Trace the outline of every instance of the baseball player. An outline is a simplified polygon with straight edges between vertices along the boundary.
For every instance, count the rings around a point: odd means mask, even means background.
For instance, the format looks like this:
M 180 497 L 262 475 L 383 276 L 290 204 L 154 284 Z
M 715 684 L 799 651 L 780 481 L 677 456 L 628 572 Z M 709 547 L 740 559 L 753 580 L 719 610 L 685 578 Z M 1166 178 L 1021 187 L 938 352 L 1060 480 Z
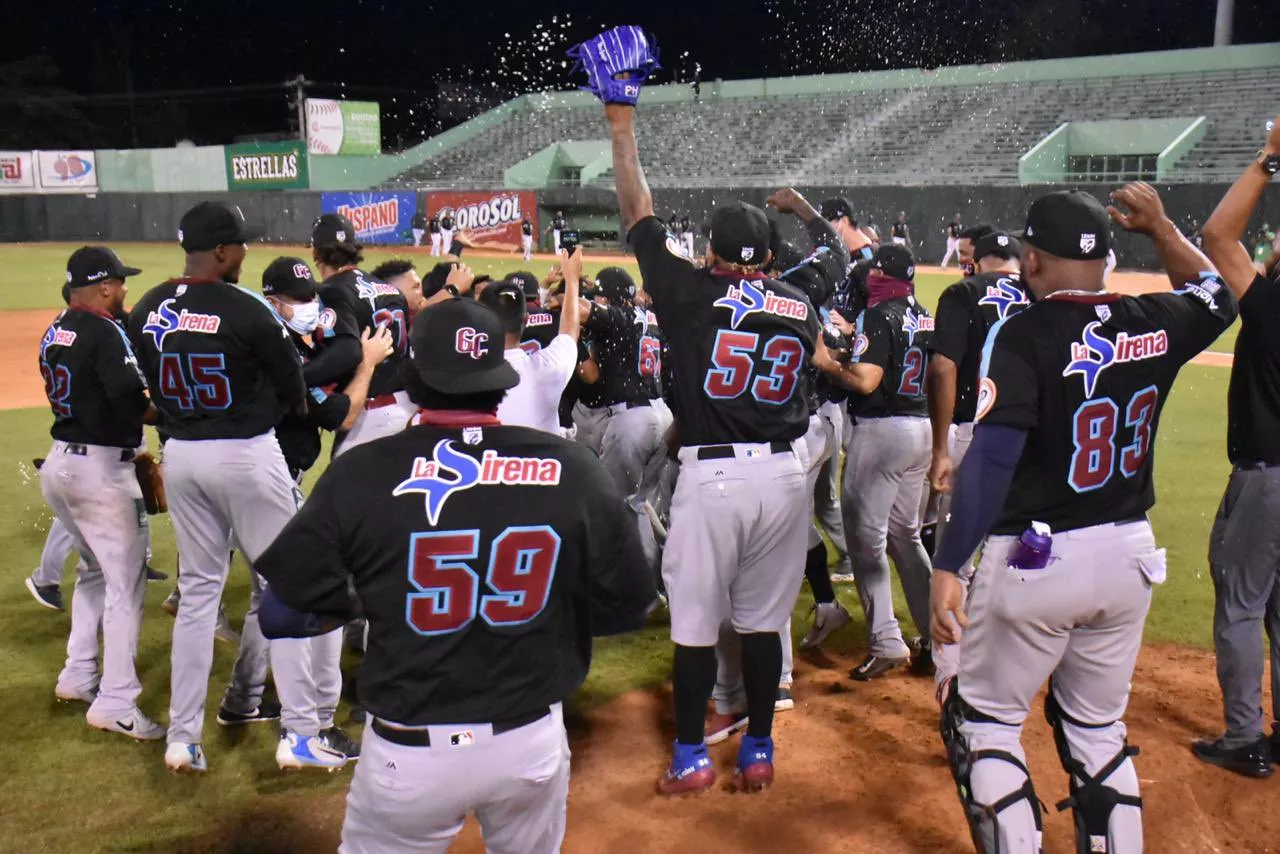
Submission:
M 423 211 L 419 209 L 414 214 L 411 220 L 411 229 L 413 237 L 413 244 L 416 248 L 421 246 L 423 236 L 426 232 L 427 220 Z
M 216 611 L 227 576 L 232 537 L 251 565 L 297 509 L 298 496 L 272 429 L 286 412 L 304 407 L 305 391 L 298 354 L 264 298 L 236 286 L 249 241 L 259 234 L 247 225 L 238 207 L 205 201 L 183 214 L 179 239 L 187 255 L 185 274 L 151 289 L 134 308 L 128 332 L 170 437 L 165 448 L 164 468 L 169 509 L 182 562 L 178 582 L 181 598 L 173 636 L 170 717 L 165 763 L 171 770 L 201 772 L 208 768 L 201 741 Z M 251 598 L 232 681 L 222 707 L 248 718 L 260 707 L 269 651 L 256 622 L 261 583 L 251 571 Z M 275 756 L 282 767 L 309 764 L 340 766 L 346 757 L 329 751 L 313 737 L 282 739 Z M 278 681 L 293 678 L 276 666 Z
M 521 224 L 521 240 L 524 260 L 530 260 L 532 256 L 533 239 L 534 231 L 533 225 L 527 213 L 523 218 Z
M 914 257 L 907 247 L 891 243 L 877 248 L 868 280 L 868 303 L 854 327 L 841 330 L 854 336 L 849 364 L 824 359 L 820 366 L 829 379 L 857 393 L 849 400 L 849 411 L 854 420 L 847 440 L 842 499 L 845 529 L 859 595 L 867 620 L 870 653 L 850 674 L 857 681 L 871 680 L 908 663 L 911 655 L 893 611 L 889 558 L 893 557 L 915 625 L 923 634 L 928 626 L 929 558 L 920 538 L 920 506 L 929 464 L 930 435 L 924 382 L 934 318 L 914 299 Z
M 1280 721 L 1280 639 L 1273 634 L 1280 610 L 1276 589 L 1277 560 L 1276 483 L 1280 481 L 1280 344 L 1275 323 L 1280 297 L 1280 273 L 1274 254 L 1260 273 L 1240 242 L 1252 214 L 1259 209 L 1267 185 L 1280 170 L 1280 118 L 1256 158 L 1245 169 L 1203 227 L 1204 248 L 1239 301 L 1242 325 L 1237 339 L 1228 396 L 1227 452 L 1233 468 L 1211 532 L 1209 562 L 1215 590 L 1214 641 L 1226 728 L 1221 738 L 1198 741 L 1192 749 L 1200 759 L 1249 776 L 1269 776 L 1280 746 L 1274 725 L 1269 738 L 1264 734 L 1261 689 L 1265 663 L 1258 641 L 1264 626 L 1274 627 L 1267 633 L 1272 665 L 1272 716 Z
M 504 356 L 521 378 L 520 384 L 506 395 L 498 410 L 499 419 L 508 424 L 532 427 L 560 435 L 559 403 L 577 364 L 580 315 L 578 284 L 581 273 L 581 252 L 576 251 L 560 261 L 566 277 L 565 301 L 561 309 L 559 332 L 548 345 L 532 353 L 520 345 L 528 313 L 524 288 L 517 283 L 505 282 L 487 287 L 478 300 L 496 312 L 504 327 Z M 491 346 L 483 342 L 476 342 L 475 346 Z
M 408 353 L 409 305 L 397 288 L 377 280 L 359 268 L 363 255 L 352 223 L 342 214 L 326 213 L 316 220 L 311 234 L 312 255 L 323 281 L 318 289 L 327 313 L 322 319 L 326 339 L 331 331 L 353 343 L 344 353 L 343 371 L 334 375 L 332 362 L 312 381 L 313 385 L 335 380 L 341 388 L 348 385 L 360 360 L 358 335 L 380 326 L 391 330 L 396 352 L 377 368 L 362 412 L 349 432 L 335 436 L 335 456 L 357 445 L 402 430 L 413 411 L 399 377 L 399 365 Z M 333 346 L 326 340 L 325 349 Z
M 681 239 L 685 248 L 687 255 L 691 258 L 695 258 L 694 237 L 694 231 L 691 218 L 687 212 L 680 219 L 679 226 Z
M 558 255 L 561 250 L 561 235 L 567 228 L 567 223 L 562 210 L 557 210 L 553 218 L 551 227 L 553 239 L 553 251 Z
M 974 275 L 976 271 L 973 255 L 974 242 L 996 229 L 988 223 L 981 223 L 976 225 L 965 227 L 959 233 L 957 248 L 957 259 L 962 275 L 966 277 Z
M 430 254 L 437 257 L 441 255 L 441 237 L 440 216 L 438 212 L 432 214 L 428 220 L 428 227 L 431 249 Z
M 848 199 L 840 197 L 824 200 L 820 205 L 820 214 L 835 227 L 851 257 L 851 261 L 869 260 L 874 250 L 871 239 L 858 225 L 852 206 Z
M 399 851 L 444 852 L 472 812 L 481 821 L 487 850 L 499 854 L 553 854 L 563 843 L 570 762 L 561 704 L 584 681 L 590 660 L 591 636 L 637 629 L 654 595 L 652 578 L 639 561 L 634 525 L 608 477 L 588 451 L 542 431 L 504 425 L 494 415 L 504 394 L 521 380 L 498 346 L 506 333 L 497 316 L 471 299 L 451 299 L 425 310 L 413 327 L 413 357 L 406 381 L 413 400 L 423 408 L 403 433 L 360 448 L 333 461 L 307 503 L 257 564 L 270 583 L 263 624 L 273 636 L 310 634 L 346 620 L 356 608 L 347 588 L 351 578 L 371 631 L 359 686 L 360 703 L 369 709 L 362 759 L 350 786 L 340 852 L 353 854 Z
M 932 430 L 932 454 L 929 472 L 930 487 L 939 495 L 936 538 L 942 537 L 950 510 L 950 484 L 955 470 L 960 466 L 972 440 L 977 402 L 981 353 L 991 327 L 1030 305 L 1020 274 L 1021 245 L 1016 237 L 1002 232 L 993 232 L 978 239 L 972 250 L 978 272 L 948 287 L 940 296 L 926 377 L 926 390 Z M 943 699 L 949 681 L 958 672 L 958 647 L 952 645 L 932 651 L 939 701 Z M 967 585 L 974 569 L 971 559 L 956 574 L 962 584 Z
M 905 212 L 900 212 L 891 227 L 891 239 L 894 244 L 910 247 L 911 245 L 910 232 L 907 224 Z
M 136 449 L 143 444 L 142 424 L 156 420 L 134 353 L 114 318 L 123 312 L 127 278 L 142 272 L 124 265 L 112 250 L 101 246 L 86 246 L 71 254 L 67 266 L 69 305 L 47 329 L 39 345 L 39 368 L 53 415 L 53 444 L 40 471 L 42 495 L 72 539 L 83 560 L 72 601 L 72 621 L 66 665 L 57 678 L 55 697 L 89 703 L 86 720 L 90 726 L 139 740 L 156 740 L 164 737 L 164 728 L 146 717 L 136 706 L 141 687 L 134 661 L 145 593 L 145 511 L 133 464 Z M 102 669 L 97 666 L 99 627 L 102 633 Z
M 945 269 L 953 255 L 958 253 L 959 243 L 959 236 L 962 229 L 960 214 L 957 212 L 944 230 L 944 234 L 946 241 L 946 251 L 942 260 L 940 266 Z
M 1122 853 L 1143 851 L 1138 778 L 1122 720 L 1153 586 L 1165 580 L 1166 562 L 1145 515 L 1154 503 L 1152 452 L 1163 404 L 1181 366 L 1213 341 L 1235 319 L 1236 301 L 1201 256 L 1168 220 L 1153 189 L 1132 184 L 1112 195 L 1129 213 L 1113 212 L 1120 226 L 1151 236 L 1172 280 L 1187 283 L 1177 292 L 1130 297 L 1105 292 L 1101 280 L 1110 239 L 1107 210 L 1086 192 L 1062 191 L 1041 196 L 1029 209 L 1022 241 L 1022 276 L 1036 300 L 1032 306 L 995 324 L 985 346 L 973 443 L 955 481 L 951 520 L 934 561 L 931 629 L 937 644 L 960 643 L 960 675 L 943 708 L 942 737 L 976 846 L 980 852 L 1040 852 L 1040 806 L 1028 772 L 1019 736 L 1034 697 L 1049 678 L 1045 710 L 1069 782 L 1076 835 L 1076 851 Z M 984 540 L 981 563 L 971 586 L 966 617 L 958 572 Z
M 706 267 L 696 267 L 657 216 L 640 164 L 634 129 L 634 104 L 654 63 L 647 37 L 636 27 L 620 27 L 573 48 L 604 108 L 611 129 L 616 187 L 622 223 L 638 261 L 647 293 L 670 346 L 681 468 L 672 503 L 672 522 L 663 555 L 663 578 L 670 597 L 676 731 L 673 759 L 657 786 L 664 795 L 700 791 L 712 786 L 717 775 L 705 745 L 704 717 L 716 676 L 715 644 L 726 620 L 740 637 L 749 724 L 740 748 L 734 782 L 739 789 L 754 792 L 773 783 L 772 723 L 782 661 L 779 635 L 799 594 L 807 531 L 804 436 L 810 421 L 800 373 L 812 357 L 819 325 L 814 309 L 800 290 L 765 276 L 761 269 L 769 262 L 769 224 L 762 210 L 740 202 L 717 206 L 711 224 Z
M 412 261 L 401 259 L 393 259 L 384 262 L 372 270 L 373 277 L 396 288 L 405 299 L 408 312 L 408 319 L 411 326 L 412 318 L 425 307 L 426 298 L 423 292 L 423 281 Z
M 449 254 L 452 250 L 455 227 L 455 222 L 454 213 L 451 208 L 447 208 L 442 211 L 440 218 L 440 233 L 442 250 L 445 254 Z

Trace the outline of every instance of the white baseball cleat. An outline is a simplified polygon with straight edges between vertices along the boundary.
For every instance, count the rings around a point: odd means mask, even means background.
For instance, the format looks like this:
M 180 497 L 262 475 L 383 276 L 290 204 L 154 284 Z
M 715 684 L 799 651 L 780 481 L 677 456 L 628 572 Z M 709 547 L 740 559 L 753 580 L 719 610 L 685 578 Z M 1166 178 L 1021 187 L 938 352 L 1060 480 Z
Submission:
M 848 613 L 838 601 L 827 603 L 816 603 L 813 609 L 814 617 L 813 624 L 800 643 L 800 649 L 811 649 L 819 647 L 830 635 L 850 622 L 851 618 Z
M 346 754 L 332 748 L 321 736 L 303 736 L 291 731 L 284 730 L 280 739 L 276 751 L 276 760 L 280 770 L 296 770 L 309 767 L 326 769 L 331 772 L 341 769 L 349 759 Z
M 153 741 L 163 739 L 167 729 L 146 717 L 139 709 L 135 708 L 125 715 L 97 716 L 91 712 L 85 716 L 88 724 L 97 729 L 121 734 L 139 741 Z
M 79 689 L 69 689 L 59 686 L 55 686 L 55 698 L 60 702 L 82 702 L 88 704 L 92 704 L 96 699 L 98 693 L 97 688 Z
M 192 744 L 181 742 L 171 742 L 167 745 L 164 760 L 168 770 L 178 773 L 202 773 L 208 770 L 207 761 L 200 744 Z

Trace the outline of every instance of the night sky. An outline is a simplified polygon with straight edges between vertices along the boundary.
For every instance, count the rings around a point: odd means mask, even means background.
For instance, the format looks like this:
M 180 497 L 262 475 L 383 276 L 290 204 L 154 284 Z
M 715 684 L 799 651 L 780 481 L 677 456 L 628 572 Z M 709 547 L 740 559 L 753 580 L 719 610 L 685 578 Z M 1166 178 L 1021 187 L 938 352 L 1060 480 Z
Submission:
M 425 3 L 402 0 L 287 0 L 64 0 L 52 7 L 37 3 L 11 3 L 5 13 L 8 52 L 0 60 L 0 147 L 94 147 L 167 146 L 181 139 L 212 145 L 296 130 L 283 82 L 300 73 L 317 82 L 310 95 L 378 100 L 382 103 L 384 143 L 390 149 L 415 142 L 518 93 L 568 86 L 571 78 L 560 64 L 567 46 L 617 23 L 638 23 L 653 30 L 663 50 L 658 82 L 691 81 L 698 66 L 704 80 L 988 62 L 1205 46 L 1212 42 L 1215 0 L 872 0 L 860 3 L 849 0 L 651 0 L 613 18 L 621 4 L 587 0 Z M 1276 0 L 1236 0 L 1236 43 L 1280 40 Z M 190 89 L 200 92 L 158 97 L 146 93 Z

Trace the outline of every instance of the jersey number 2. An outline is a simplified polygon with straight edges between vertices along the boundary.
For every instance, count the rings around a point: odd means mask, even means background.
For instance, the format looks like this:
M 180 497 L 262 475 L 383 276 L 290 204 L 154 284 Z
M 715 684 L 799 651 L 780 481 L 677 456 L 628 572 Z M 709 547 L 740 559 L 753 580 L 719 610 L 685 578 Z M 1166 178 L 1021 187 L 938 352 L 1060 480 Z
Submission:
M 1111 398 L 1087 401 L 1077 409 L 1073 422 L 1074 449 L 1068 479 L 1069 484 L 1077 494 L 1099 489 L 1108 483 L 1114 472 L 1118 455 L 1120 474 L 1128 479 L 1137 474 L 1150 451 L 1152 427 L 1158 400 L 1158 388 L 1149 386 L 1134 394 L 1125 408 L 1125 425 L 1133 430 L 1133 441 L 1117 451 L 1115 443 L 1120 409 Z
M 750 385 L 753 397 L 760 402 L 775 405 L 785 404 L 790 400 L 797 384 L 798 373 L 804 362 L 804 349 L 799 339 L 788 335 L 775 335 L 759 348 L 759 334 L 722 329 L 717 335 L 712 352 L 712 370 L 708 371 L 704 383 L 704 390 L 709 397 L 716 399 L 734 399 L 742 395 Z M 752 378 L 756 371 L 757 361 L 768 367 L 768 371 Z
M 550 526 L 509 527 L 491 542 L 484 582 L 491 593 L 479 595 L 480 576 L 469 562 L 479 558 L 479 530 L 418 533 L 411 535 L 408 579 L 418 592 L 409 594 L 406 606 L 406 621 L 416 633 L 427 637 L 461 631 L 479 615 L 491 627 L 527 624 L 541 613 L 547 602 L 558 562 L 561 538 Z
M 898 394 L 905 397 L 921 397 L 924 392 L 923 387 L 926 359 L 923 351 L 918 347 L 911 347 L 904 353 L 903 366 Z

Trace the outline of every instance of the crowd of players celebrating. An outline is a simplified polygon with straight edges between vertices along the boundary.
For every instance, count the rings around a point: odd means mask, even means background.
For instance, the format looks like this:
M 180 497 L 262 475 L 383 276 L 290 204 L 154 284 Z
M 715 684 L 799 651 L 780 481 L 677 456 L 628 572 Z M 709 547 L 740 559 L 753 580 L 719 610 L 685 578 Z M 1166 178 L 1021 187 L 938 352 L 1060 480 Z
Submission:
M 1147 184 L 1117 189 L 1110 210 L 1085 193 L 1057 191 L 1035 201 L 1018 231 L 982 226 L 949 231 L 966 278 L 944 291 L 935 316 L 917 301 L 905 219 L 887 244 L 857 226 L 846 198 L 813 205 L 792 188 L 774 192 L 765 211 L 741 202 L 716 208 L 700 259 L 683 229 L 655 217 L 633 129 L 635 103 L 657 57 L 643 32 L 618 27 L 574 49 L 610 125 L 620 216 L 641 280 L 614 266 L 584 278 L 580 248 L 564 247 L 550 275 L 475 276 L 465 263 L 468 235 L 453 233 L 448 257 L 421 277 L 410 261 L 392 260 L 366 273 L 353 225 L 337 213 L 320 216 L 310 233 L 311 257 L 273 260 L 256 294 L 238 281 L 253 230 L 237 207 L 202 202 L 179 223 L 186 268 L 124 310 L 126 280 L 140 274 L 103 246 L 79 249 L 67 263 L 67 303 L 42 340 L 39 360 L 55 421 L 40 483 L 64 540 L 81 554 L 66 663 L 54 690 L 60 700 L 86 702 L 89 725 L 140 740 L 165 740 L 165 766 L 180 773 L 208 770 L 201 729 L 231 550 L 252 566 L 251 598 L 218 724 L 279 723 L 279 767 L 339 769 L 356 758 L 341 851 L 445 850 L 468 813 L 478 816 L 491 852 L 557 852 L 564 837 L 569 766 L 561 703 L 587 675 L 592 637 L 634 630 L 669 608 L 676 730 L 671 763 L 656 785 L 667 796 L 707 791 L 719 776 L 706 746 L 743 733 L 730 785 L 750 793 L 774 782 L 773 714 L 793 708 L 791 616 L 805 578 L 816 601 L 800 646 L 813 649 L 851 619 L 835 595 L 819 525 L 847 560 L 867 622 L 867 655 L 850 675 L 865 682 L 906 666 L 935 675 L 943 744 L 978 851 L 1039 851 L 1042 819 L 1019 739 L 1033 696 L 1052 676 L 1047 709 L 1070 786 L 1079 851 L 1141 851 L 1141 799 L 1122 718 L 1152 588 L 1165 574 L 1146 515 L 1153 502 L 1152 455 L 1160 410 L 1180 367 L 1243 315 L 1231 388 L 1230 451 L 1235 469 L 1214 533 L 1215 626 L 1228 732 L 1195 748 L 1202 759 L 1254 777 L 1271 773 L 1271 746 L 1261 730 L 1259 629 L 1275 579 L 1274 551 L 1256 548 L 1280 465 L 1280 351 L 1268 327 L 1280 304 L 1275 253 L 1258 268 L 1236 243 L 1280 158 L 1277 130 L 1204 226 L 1204 254 L 1180 234 Z M 146 580 L 147 526 L 134 461 L 148 423 L 162 434 L 165 498 L 180 553 L 168 727 L 141 713 L 134 659 Z M 1112 225 L 1150 237 L 1175 290 L 1128 298 L 1103 289 Z M 336 726 L 343 635 L 360 650 L 358 742 Z M 320 431 L 335 431 L 334 458 L 304 503 L 299 484 L 321 454 Z M 907 641 L 892 608 L 891 557 L 920 637 Z M 38 601 L 62 607 L 48 575 L 27 582 Z M 800 221 L 807 246 L 780 237 L 779 217 Z M 270 671 L 279 702 L 264 694 Z

